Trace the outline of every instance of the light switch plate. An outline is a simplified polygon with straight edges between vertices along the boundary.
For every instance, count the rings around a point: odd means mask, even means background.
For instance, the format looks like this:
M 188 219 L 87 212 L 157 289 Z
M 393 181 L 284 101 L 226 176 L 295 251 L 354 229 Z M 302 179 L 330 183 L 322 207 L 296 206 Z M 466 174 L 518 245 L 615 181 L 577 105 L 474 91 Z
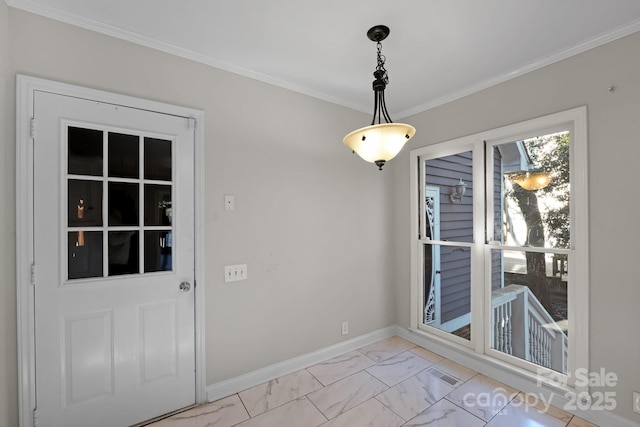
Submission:
M 225 277 L 224 282 L 231 282 L 243 280 L 247 280 L 247 264 L 241 264 L 239 265 L 228 265 L 224 267 L 224 271 Z
M 633 392 L 633 411 L 640 414 L 640 392 Z

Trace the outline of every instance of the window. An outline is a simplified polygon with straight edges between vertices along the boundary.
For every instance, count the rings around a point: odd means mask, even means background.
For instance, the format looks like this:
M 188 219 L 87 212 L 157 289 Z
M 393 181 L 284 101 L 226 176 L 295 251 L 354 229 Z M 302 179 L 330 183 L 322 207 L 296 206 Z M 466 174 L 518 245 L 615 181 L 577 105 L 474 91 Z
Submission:
M 569 387 L 574 387 L 572 371 L 580 367 L 588 367 L 588 250 L 586 156 L 586 107 L 572 110 L 411 151 L 413 186 L 412 224 L 415 241 L 413 252 L 412 327 L 477 353 L 482 353 L 516 369 L 527 370 L 557 379 L 558 374 Z
M 431 158 L 425 157 L 421 165 L 424 202 L 421 212 L 421 224 L 420 239 L 422 243 L 422 268 L 420 292 L 423 303 L 421 309 L 423 316 L 421 320 L 424 324 L 465 340 L 470 340 L 471 316 L 471 288 L 472 250 L 474 239 L 474 210 L 473 197 L 469 197 L 474 188 L 474 157 L 478 157 L 470 147 L 460 147 L 460 150 Z M 461 197 L 455 196 L 456 185 L 460 186 Z
M 101 129 L 73 126 L 67 126 L 67 280 L 73 280 L 167 271 L 172 271 L 172 241 L 173 237 L 172 214 L 172 141 L 134 134 L 124 134 Z

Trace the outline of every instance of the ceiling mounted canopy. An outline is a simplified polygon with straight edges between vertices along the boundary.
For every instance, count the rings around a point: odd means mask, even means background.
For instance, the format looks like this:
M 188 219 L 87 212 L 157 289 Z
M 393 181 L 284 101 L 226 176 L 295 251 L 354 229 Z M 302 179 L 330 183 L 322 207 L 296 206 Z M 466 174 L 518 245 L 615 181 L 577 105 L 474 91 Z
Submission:
M 389 81 L 385 64 L 385 58 L 381 53 L 381 41 L 387 38 L 390 31 L 388 27 L 381 25 L 371 27 L 367 33 L 368 38 L 377 43 L 377 65 L 373 74 L 375 78 L 373 82 L 374 100 L 374 110 L 371 125 L 353 131 L 346 135 L 343 142 L 364 160 L 376 164 L 382 170 L 383 165 L 398 154 L 408 140 L 417 132 L 413 126 L 401 123 L 394 123 L 391 119 L 386 107 L 384 91 Z

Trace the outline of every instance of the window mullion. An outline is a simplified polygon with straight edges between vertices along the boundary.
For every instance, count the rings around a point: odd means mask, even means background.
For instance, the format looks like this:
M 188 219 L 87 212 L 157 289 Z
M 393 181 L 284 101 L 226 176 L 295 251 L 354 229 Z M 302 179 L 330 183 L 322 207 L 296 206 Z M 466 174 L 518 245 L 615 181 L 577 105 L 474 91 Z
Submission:
M 420 206 L 419 211 L 419 221 L 418 238 L 419 240 L 425 238 L 426 234 L 427 221 L 426 214 L 426 185 L 424 177 L 425 173 L 424 161 L 423 161 L 422 157 L 418 157 L 418 174 L 419 178 L 418 187 L 418 194 L 417 196 L 419 201 L 418 204 Z
M 561 255 L 567 254 L 568 255 L 574 253 L 573 249 L 556 248 L 548 247 L 519 246 L 502 245 L 498 243 L 494 242 L 486 245 L 493 249 L 506 250 L 527 252 L 544 253 L 560 254 Z

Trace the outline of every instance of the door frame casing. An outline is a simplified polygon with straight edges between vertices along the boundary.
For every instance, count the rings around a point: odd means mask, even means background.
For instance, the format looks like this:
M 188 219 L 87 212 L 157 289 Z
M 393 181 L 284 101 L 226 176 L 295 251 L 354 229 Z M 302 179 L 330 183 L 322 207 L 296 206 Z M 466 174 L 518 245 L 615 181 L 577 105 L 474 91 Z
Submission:
M 205 300 L 204 225 L 204 111 L 132 97 L 18 74 L 16 78 L 16 284 L 19 422 L 21 427 L 33 427 L 36 405 L 34 284 L 38 280 L 33 269 L 34 257 L 34 214 L 33 205 L 34 183 L 34 134 L 38 131 L 32 127 L 34 108 L 35 92 L 40 91 L 118 105 L 193 119 L 194 127 L 194 227 L 198 232 L 194 233 L 195 315 L 195 389 L 196 403 L 206 402 L 205 329 Z

